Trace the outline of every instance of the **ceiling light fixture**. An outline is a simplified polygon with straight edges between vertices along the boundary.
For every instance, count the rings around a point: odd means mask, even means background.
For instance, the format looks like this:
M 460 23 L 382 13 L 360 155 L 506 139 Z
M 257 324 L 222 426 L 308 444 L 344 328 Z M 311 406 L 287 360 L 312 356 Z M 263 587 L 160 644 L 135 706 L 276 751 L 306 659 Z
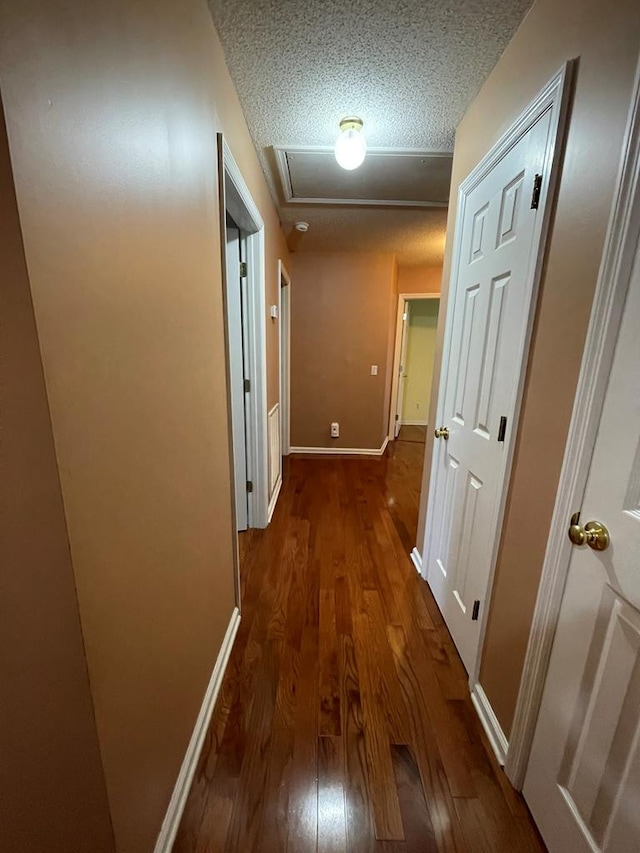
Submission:
M 346 170 L 353 170 L 357 168 L 363 163 L 366 153 L 366 141 L 363 132 L 363 120 L 357 117 L 346 117 L 341 120 L 339 126 L 341 131 L 335 145 L 335 157 L 339 165 Z

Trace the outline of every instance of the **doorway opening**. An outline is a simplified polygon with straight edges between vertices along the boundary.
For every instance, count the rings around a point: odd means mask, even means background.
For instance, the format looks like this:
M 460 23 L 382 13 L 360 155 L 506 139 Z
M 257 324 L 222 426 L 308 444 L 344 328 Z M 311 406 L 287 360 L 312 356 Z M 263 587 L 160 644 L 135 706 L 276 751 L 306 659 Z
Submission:
M 252 475 L 252 461 L 248 452 L 248 440 L 251 430 L 251 424 L 248 420 L 248 406 L 245 399 L 250 390 L 248 355 L 249 340 L 247 324 L 248 312 L 246 264 L 246 238 L 227 210 L 225 214 L 226 282 L 226 312 L 229 361 L 229 380 L 236 519 L 236 528 L 239 533 L 249 527 L 249 485 Z
M 398 301 L 393 374 L 388 440 L 424 440 L 428 423 L 429 400 L 431 392 L 436 345 L 437 325 L 440 300 L 440 293 L 399 294 Z
M 278 263 L 279 281 L 279 326 L 280 360 L 279 370 L 280 384 L 280 407 L 281 457 L 289 456 L 290 450 L 290 339 L 291 279 L 282 261 L 280 259 Z
M 221 234 L 228 357 L 228 380 L 230 407 L 230 434 L 232 451 L 235 522 L 237 531 L 267 526 L 269 515 L 269 481 L 268 458 L 265 296 L 264 255 L 264 224 L 228 146 L 220 133 L 218 137 L 219 184 L 223 217 L 221 221 Z
M 426 442 L 428 414 L 434 363 L 440 293 L 400 293 L 398 299 L 391 396 L 388 430 L 387 477 L 389 488 L 390 512 L 407 553 L 411 552 L 417 539 L 418 515 Z

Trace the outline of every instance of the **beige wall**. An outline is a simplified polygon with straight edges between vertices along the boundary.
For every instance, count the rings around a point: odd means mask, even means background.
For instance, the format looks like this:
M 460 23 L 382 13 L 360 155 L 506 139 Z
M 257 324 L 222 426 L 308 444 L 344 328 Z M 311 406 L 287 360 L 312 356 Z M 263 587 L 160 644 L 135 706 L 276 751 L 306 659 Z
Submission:
M 394 255 L 369 253 L 297 253 L 292 256 L 291 329 L 291 444 L 295 447 L 325 447 L 371 449 L 380 448 L 387 432 L 390 388 L 390 356 L 396 300 L 396 264 Z M 332 421 L 340 423 L 340 438 L 331 440 L 329 432 Z M 370 376 L 371 364 L 378 364 L 378 376 Z
M 640 42 L 640 6 L 633 0 L 608 3 L 603 0 L 568 0 L 562 4 L 549 0 L 537 1 L 460 125 L 456 139 L 448 233 L 453 234 L 457 186 L 527 104 L 568 58 L 580 57 L 563 170 L 538 307 L 526 380 L 525 394 L 481 669 L 481 682 L 506 734 L 510 732 L 547 537 L 530 535 L 531 529 L 548 530 L 552 513 L 589 314 L 609 215 Z M 452 241 L 448 239 L 442 280 L 448 283 Z M 423 540 L 426 489 L 423 489 L 419 543 Z M 429 438 L 424 480 L 428 482 L 433 439 Z M 437 389 L 433 391 L 430 411 L 434 412 Z M 445 311 L 441 311 L 440 340 Z
M 83 0 L 6 0 L 0 11 L 0 73 L 22 230 L 49 402 L 98 735 L 117 848 L 124 853 L 146 853 L 153 848 L 234 603 L 232 528 L 220 262 L 216 134 L 222 128 L 266 222 L 268 302 L 274 301 L 278 288 L 276 258 L 287 253 L 204 0 L 97 0 L 89 10 Z M 68 600 L 73 590 L 59 507 L 55 530 L 60 593 L 68 586 L 58 619 L 66 623 L 67 651 L 73 675 L 80 717 L 82 678 L 77 618 Z M 70 718 L 85 746 L 67 756 L 66 773 L 75 774 L 81 757 L 90 763 L 83 776 L 95 801 L 95 841 L 89 844 L 69 836 L 67 850 L 107 851 L 110 843 L 103 825 L 99 778 L 92 778 L 91 726 Z M 269 328 L 269 402 L 277 398 L 277 339 Z M 52 448 L 46 462 L 52 468 L 49 501 L 56 501 Z M 77 816 L 78 834 L 92 821 Z M 66 746 L 61 735 L 58 758 Z
M 32 853 L 37 850 L 68 853 L 70 838 L 76 850 L 112 851 L 112 833 L 96 732 L 45 387 L 22 244 L 3 115 L 0 108 L 0 406 L 2 423 L 0 462 L 0 679 L 0 849 L 12 853 Z
M 413 299 L 407 302 L 409 309 L 406 356 L 404 366 L 405 377 L 402 405 L 402 423 L 415 422 L 423 423 L 427 422 L 436 344 L 436 337 L 439 300 L 434 298 L 426 300 Z
M 439 293 L 441 288 L 442 272 L 442 267 L 417 266 L 413 267 L 407 267 L 399 266 L 398 271 L 398 293 Z

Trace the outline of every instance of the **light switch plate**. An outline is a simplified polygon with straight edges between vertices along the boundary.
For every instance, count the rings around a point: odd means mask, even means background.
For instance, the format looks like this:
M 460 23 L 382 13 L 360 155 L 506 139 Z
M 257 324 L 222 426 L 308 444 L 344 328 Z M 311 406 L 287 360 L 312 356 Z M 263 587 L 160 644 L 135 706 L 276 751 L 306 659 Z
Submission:
M 374 365 L 376 364 L 372 365 L 371 366 L 371 371 L 370 371 L 372 376 L 377 376 L 378 374 L 378 365 Z

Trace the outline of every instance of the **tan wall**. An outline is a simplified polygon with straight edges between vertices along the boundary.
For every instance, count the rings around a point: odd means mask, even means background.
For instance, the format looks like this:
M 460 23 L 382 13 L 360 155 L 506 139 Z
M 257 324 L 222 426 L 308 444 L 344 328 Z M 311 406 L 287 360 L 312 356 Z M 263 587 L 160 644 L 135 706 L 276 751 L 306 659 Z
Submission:
M 275 258 L 286 251 L 204 0 L 97 0 L 89 10 L 83 0 L 6 0 L 1 9 L 0 73 L 23 235 L 49 400 L 101 752 L 118 851 L 146 853 L 153 848 L 234 603 L 233 558 L 217 189 L 216 132 L 223 128 L 267 225 L 268 303 L 278 288 Z M 277 338 L 269 330 L 269 400 L 277 399 Z M 69 849 L 102 851 L 102 847 L 69 842 Z
M 387 432 L 390 388 L 390 352 L 396 297 L 396 264 L 394 255 L 369 253 L 298 253 L 292 256 L 291 329 L 291 445 L 301 447 L 341 447 L 367 449 L 379 449 Z M 332 420 L 340 423 L 340 438 L 331 440 L 329 433 Z M 378 376 L 370 376 L 371 364 L 378 364 Z
M 106 853 L 114 848 L 92 706 L 53 440 L 10 164 L 3 113 L 0 108 L 0 408 L 2 415 L 0 466 L 0 681 L 2 692 L 0 703 L 0 849 L 12 853 L 32 853 L 37 850 L 65 853 L 72 849 Z
M 442 277 L 442 268 L 423 266 L 407 267 L 399 266 L 398 271 L 398 293 L 440 293 Z
M 568 58 L 580 57 L 564 165 L 526 377 L 526 389 L 482 663 L 481 682 L 506 734 L 510 732 L 547 537 L 530 535 L 525 531 L 549 529 L 589 314 L 609 216 L 638 53 L 640 30 L 640 6 L 633 0 L 608 3 L 603 0 L 568 0 L 562 4 L 549 0 L 537 0 L 457 130 L 448 232 L 452 236 L 457 186 L 527 104 Z M 448 239 L 442 280 L 448 283 L 452 242 Z M 428 440 L 424 483 L 428 483 L 433 438 Z M 426 488 L 424 489 L 418 542 L 423 542 Z M 430 411 L 435 412 L 435 388 Z

